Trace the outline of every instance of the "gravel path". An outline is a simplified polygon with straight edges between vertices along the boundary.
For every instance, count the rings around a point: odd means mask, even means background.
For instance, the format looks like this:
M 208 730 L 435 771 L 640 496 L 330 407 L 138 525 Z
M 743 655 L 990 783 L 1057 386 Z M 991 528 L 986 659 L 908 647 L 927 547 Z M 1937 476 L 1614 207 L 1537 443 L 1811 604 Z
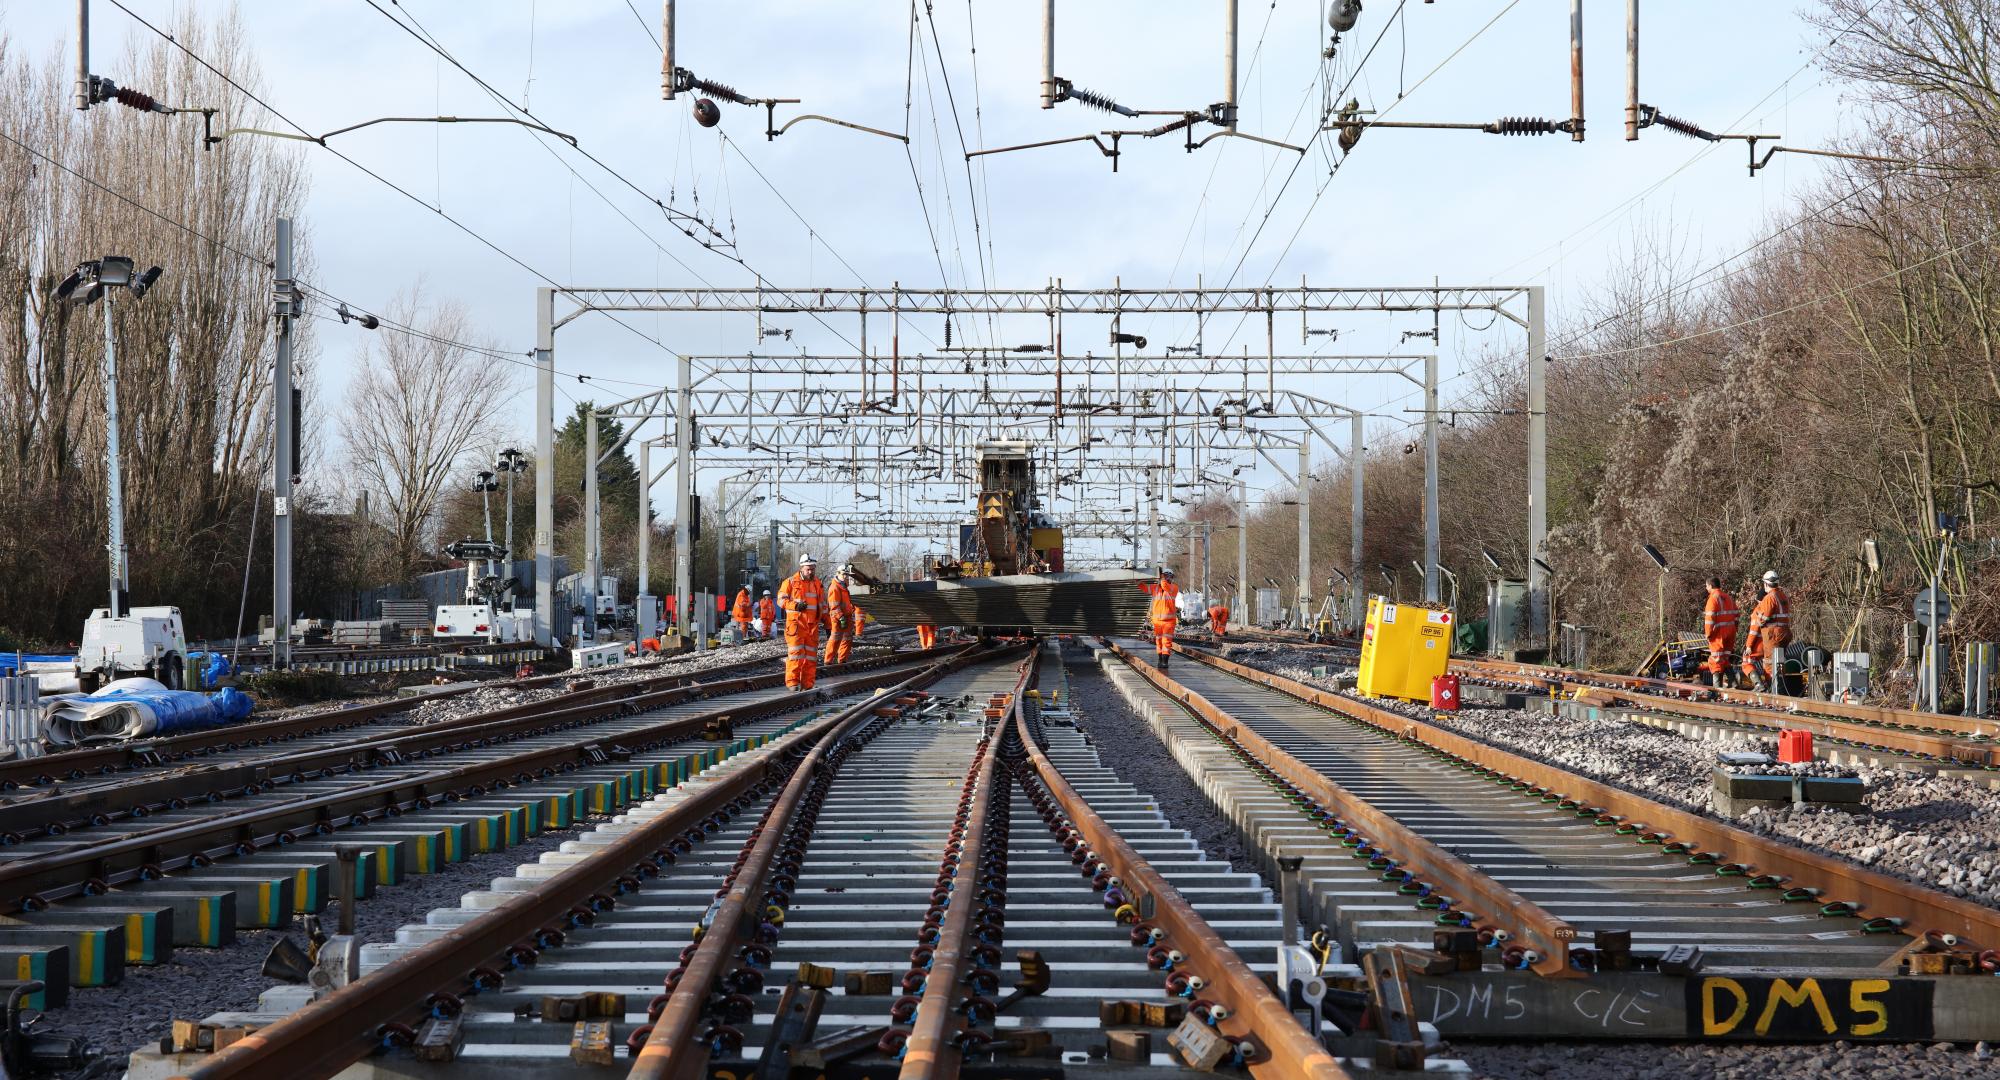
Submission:
M 239 930 L 235 944 L 223 949 L 176 948 L 171 964 L 127 967 L 122 982 L 112 987 L 73 989 L 68 1006 L 49 1012 L 33 1031 L 86 1037 L 101 1060 L 68 1079 L 118 1074 L 130 1052 L 167 1036 L 173 1019 L 201 1019 L 218 1011 L 254 1010 L 259 994 L 274 982 L 260 973 L 264 958 L 282 932 L 269 929 Z M 409 877 L 401 885 L 380 888 L 356 909 L 356 934 L 364 941 L 387 941 L 404 924 L 422 921 L 431 909 L 457 906 L 463 893 L 486 888 L 497 877 L 510 876 L 517 865 L 534 860 L 580 834 L 591 822 L 546 833 L 514 848 L 472 857 L 432 874 Z M 329 928 L 337 926 L 338 904 L 334 902 L 322 916 Z M 304 933 L 295 927 L 288 932 L 296 944 L 304 945 Z M 110 1060 L 119 1066 L 104 1072 Z
M 1925 772 L 1864 767 L 1851 770 L 1868 783 L 1867 811 L 1853 814 L 1831 809 L 1755 809 L 1731 821 L 1740 827 L 1987 905 L 2000 907 L 2000 831 L 1991 825 L 2000 818 L 2000 793 L 1977 784 Z M 1747 737 L 1738 746 L 1700 741 L 1645 725 L 1612 719 L 1582 720 L 1518 710 L 1471 708 L 1433 718 L 1428 709 L 1409 703 L 1362 699 L 1412 716 L 1430 719 L 1451 731 L 1686 809 L 1719 818 L 1710 805 L 1716 752 L 1733 748 L 1775 751 L 1775 739 Z M 1332 667 L 1327 677 L 1313 677 L 1311 668 L 1325 662 L 1325 655 L 1277 646 L 1239 646 L 1230 650 L 1230 659 L 1328 689 L 1336 689 Z
M 1232 822 L 1218 811 L 1106 676 L 1086 649 L 1066 649 L 1062 657 L 1068 672 L 1072 711 L 1078 725 L 1094 743 L 1117 750 L 1103 755 L 1104 762 L 1123 780 L 1153 797 L 1171 826 L 1187 830 L 1210 856 L 1226 860 L 1234 870 L 1265 876 Z

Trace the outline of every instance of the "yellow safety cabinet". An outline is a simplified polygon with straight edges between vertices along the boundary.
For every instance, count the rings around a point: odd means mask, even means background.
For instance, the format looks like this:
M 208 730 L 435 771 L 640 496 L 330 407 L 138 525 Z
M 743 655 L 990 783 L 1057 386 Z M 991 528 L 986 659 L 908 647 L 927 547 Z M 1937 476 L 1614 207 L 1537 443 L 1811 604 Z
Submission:
M 1449 610 L 1414 604 L 1398 604 L 1378 595 L 1370 598 L 1362 644 L 1357 688 L 1362 694 L 1427 702 L 1431 700 L 1432 680 L 1447 671 L 1453 618 Z

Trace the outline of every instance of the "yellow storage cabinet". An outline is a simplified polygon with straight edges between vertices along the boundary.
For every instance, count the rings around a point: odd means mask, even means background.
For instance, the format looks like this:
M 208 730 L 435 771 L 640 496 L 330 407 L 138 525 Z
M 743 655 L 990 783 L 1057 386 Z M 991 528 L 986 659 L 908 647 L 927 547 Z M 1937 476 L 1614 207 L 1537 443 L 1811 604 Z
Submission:
M 1415 604 L 1398 604 L 1378 595 L 1370 598 L 1362 643 L 1357 689 L 1365 695 L 1396 698 L 1430 703 L 1433 679 L 1447 671 L 1452 628 L 1450 610 Z

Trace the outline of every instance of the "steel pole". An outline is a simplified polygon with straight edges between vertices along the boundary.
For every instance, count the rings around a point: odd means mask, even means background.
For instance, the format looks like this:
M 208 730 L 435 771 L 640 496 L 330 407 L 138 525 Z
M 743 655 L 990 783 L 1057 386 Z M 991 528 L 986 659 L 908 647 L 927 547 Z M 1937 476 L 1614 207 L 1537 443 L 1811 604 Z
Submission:
M 126 556 L 123 529 L 121 459 L 117 395 L 117 371 L 113 289 L 106 287 L 103 294 L 105 343 L 103 371 L 106 411 L 107 522 L 108 526 L 107 547 L 109 562 L 109 615 L 115 619 L 121 616 L 121 596 L 130 587 L 126 575 Z
M 503 544 L 506 551 L 506 577 L 513 579 L 515 554 L 512 541 L 513 532 L 514 488 L 515 469 L 510 465 L 506 471 L 506 503 L 504 513 L 504 525 Z
M 1545 286 L 1527 287 L 1528 329 L 1525 365 L 1528 415 L 1528 532 L 1529 626 L 1545 629 L 1548 604 L 1546 576 L 1536 561 L 1544 559 L 1547 527 L 1547 457 L 1546 344 L 1544 318 Z
M 662 22 L 662 90 L 664 100 L 673 100 L 676 95 L 674 84 L 676 29 L 675 0 L 664 0 Z
M 729 506 L 727 499 L 728 482 L 726 477 L 718 481 L 716 499 L 716 533 L 717 559 L 716 576 L 717 588 L 716 595 L 720 598 L 726 596 L 728 516 Z
M 1311 435 L 1307 434 L 1301 437 L 1298 465 L 1298 490 L 1299 512 L 1297 612 L 1300 628 L 1309 628 L 1312 578 L 1311 571 Z
M 1571 59 L 1572 119 L 1573 125 L 1572 138 L 1574 142 L 1583 142 L 1585 138 L 1583 62 L 1583 0 L 1571 0 Z
M 650 562 L 651 508 L 650 489 L 653 479 L 650 469 L 650 439 L 640 439 L 638 447 L 638 474 L 641 481 L 638 494 L 637 579 L 637 591 L 640 597 L 650 595 Z M 652 630 L 651 626 L 641 630 Z
M 1051 109 L 1055 103 L 1055 0 L 1044 0 L 1042 32 L 1042 80 L 1040 86 L 1040 108 Z
M 1238 75 L 1237 65 L 1239 13 L 1237 0 L 1225 0 L 1225 93 L 1223 122 L 1232 129 L 1236 126 Z
M 545 647 L 553 646 L 559 637 L 555 629 L 553 574 L 554 494 L 554 377 L 553 354 L 554 322 L 554 288 L 544 287 L 537 290 L 536 394 L 533 421 L 536 430 L 535 485 L 535 532 L 534 541 L 535 587 L 534 629 L 536 642 Z
M 1249 605 L 1248 542 L 1248 516 L 1247 483 L 1239 480 L 1238 484 L 1236 513 L 1238 525 L 1237 552 L 1237 597 L 1238 609 L 1242 612 L 1241 621 L 1244 626 L 1252 626 L 1254 613 Z
M 1349 455 L 1351 490 L 1350 518 L 1351 532 L 1348 623 L 1350 627 L 1359 628 L 1364 615 L 1364 546 L 1365 512 L 1364 498 L 1365 484 L 1365 417 L 1358 413 L 1350 418 L 1350 444 Z
M 584 629 L 586 637 L 595 642 L 597 638 L 597 595 L 601 570 L 601 561 L 598 540 L 599 502 L 598 458 L 599 454 L 598 413 L 592 402 L 585 408 L 584 511 L 585 583 L 582 591 L 585 601 Z
M 292 620 L 293 503 L 293 470 L 298 432 L 294 429 L 292 368 L 294 347 L 292 324 L 298 313 L 297 292 L 293 277 L 293 230 L 290 218 L 278 218 L 276 225 L 275 279 L 276 349 L 273 390 L 274 432 L 273 459 L 274 498 L 273 561 L 273 615 L 274 621 L 273 668 L 288 668 L 291 657 L 289 630 Z
M 1440 422 L 1439 417 L 1439 357 L 1434 353 L 1425 357 L 1424 372 L 1424 564 L 1423 591 L 1426 602 L 1439 602 L 1441 585 L 1439 570 L 1440 554 L 1439 455 Z
M 1627 0 L 1627 94 L 1625 139 L 1633 142 L 1639 138 L 1639 0 Z
M 675 541 L 675 621 L 684 636 L 692 633 L 692 554 L 691 521 L 693 484 L 692 437 L 691 360 L 683 354 L 677 360 L 677 381 L 675 440 L 675 492 L 676 500 Z
M 87 110 L 91 103 L 89 72 L 89 0 L 78 0 L 76 21 L 77 43 L 75 105 L 78 110 Z

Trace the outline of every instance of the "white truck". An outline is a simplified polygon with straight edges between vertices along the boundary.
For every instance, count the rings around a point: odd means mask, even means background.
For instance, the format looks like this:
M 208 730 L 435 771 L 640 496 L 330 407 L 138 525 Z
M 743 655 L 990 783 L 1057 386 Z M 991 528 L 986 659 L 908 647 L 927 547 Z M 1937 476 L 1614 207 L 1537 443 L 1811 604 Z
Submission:
M 187 647 L 182 619 L 177 606 L 134 607 L 125 615 L 113 618 L 108 608 L 94 609 L 87 620 L 75 665 L 80 691 L 92 693 L 108 682 L 131 677 L 150 677 L 172 689 L 185 688 Z

